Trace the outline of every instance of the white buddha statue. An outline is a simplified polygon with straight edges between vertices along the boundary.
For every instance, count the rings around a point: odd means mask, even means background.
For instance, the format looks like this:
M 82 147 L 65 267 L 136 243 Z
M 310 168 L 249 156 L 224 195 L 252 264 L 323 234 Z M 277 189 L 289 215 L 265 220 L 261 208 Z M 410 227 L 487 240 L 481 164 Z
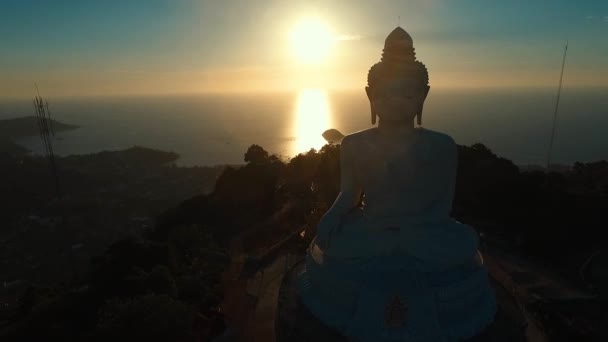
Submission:
M 379 118 L 378 127 L 347 135 L 341 142 L 341 190 L 334 203 L 319 223 L 316 236 L 309 249 L 304 272 L 299 277 L 299 287 L 303 303 L 317 318 L 346 336 L 363 341 L 455 341 L 475 335 L 493 320 L 496 309 L 494 295 L 488 283 L 487 274 L 478 253 L 478 237 L 473 229 L 450 218 L 457 167 L 457 150 L 455 142 L 448 135 L 414 126 L 414 118 L 420 126 L 424 102 L 429 92 L 427 68 L 416 59 L 411 37 L 399 26 L 387 37 L 381 61 L 370 68 L 366 92 L 371 104 L 372 124 Z

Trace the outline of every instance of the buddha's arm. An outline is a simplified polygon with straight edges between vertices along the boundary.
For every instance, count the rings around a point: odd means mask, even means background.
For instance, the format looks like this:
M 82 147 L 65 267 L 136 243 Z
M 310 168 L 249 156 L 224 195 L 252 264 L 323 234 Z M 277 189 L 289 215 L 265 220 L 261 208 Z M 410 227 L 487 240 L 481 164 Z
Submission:
M 341 173 L 341 177 L 340 192 L 329 211 L 337 215 L 343 215 L 347 213 L 359 204 L 362 190 L 355 176 L 354 155 L 354 147 L 350 139 L 345 138 L 341 145 L 341 155 L 340 159 Z
M 347 136 L 342 142 L 340 151 L 341 179 L 340 193 L 338 195 L 332 206 L 323 217 L 319 223 L 318 232 L 318 236 L 323 244 L 328 241 L 332 232 L 339 228 L 343 216 L 359 204 L 362 190 L 357 181 L 354 170 L 353 151 L 355 147 Z
M 446 206 L 441 211 L 449 215 L 452 208 L 452 204 L 455 192 L 455 186 L 457 174 L 458 162 L 458 153 L 456 144 L 450 137 L 443 146 L 442 151 L 445 157 L 441 159 L 441 164 L 439 170 L 444 173 L 439 190 L 444 194 L 442 203 Z

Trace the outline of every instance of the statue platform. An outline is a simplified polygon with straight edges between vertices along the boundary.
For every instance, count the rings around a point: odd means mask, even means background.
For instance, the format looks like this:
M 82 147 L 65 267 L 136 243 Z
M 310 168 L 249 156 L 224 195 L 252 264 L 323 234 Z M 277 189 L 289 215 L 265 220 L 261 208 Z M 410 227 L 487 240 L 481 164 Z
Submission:
M 276 342 L 326 341 L 345 342 L 352 341 L 333 328 L 326 325 L 310 311 L 302 301 L 302 295 L 297 285 L 298 278 L 305 270 L 305 260 L 297 264 L 285 275 L 279 292 L 277 313 L 275 322 L 276 334 Z M 494 321 L 480 333 L 463 341 L 472 342 L 522 342 L 527 341 L 525 335 L 525 319 L 521 314 L 509 309 L 515 305 L 510 297 L 500 286 L 492 284 L 497 293 L 497 311 Z M 403 339 L 394 341 L 408 341 Z

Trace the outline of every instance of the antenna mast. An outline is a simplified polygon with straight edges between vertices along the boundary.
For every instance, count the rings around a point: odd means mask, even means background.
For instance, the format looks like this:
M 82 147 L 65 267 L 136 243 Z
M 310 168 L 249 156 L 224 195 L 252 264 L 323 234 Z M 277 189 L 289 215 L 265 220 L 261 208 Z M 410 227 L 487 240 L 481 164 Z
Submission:
M 568 40 L 565 46 L 560 77 L 556 102 L 553 120 L 549 146 L 546 168 L 548 174 L 550 168 L 551 158 L 554 140 L 555 134 L 557 117 L 558 109 L 560 98 L 562 86 L 563 74 L 565 65 L 566 57 L 568 46 Z
M 51 135 L 54 136 L 54 131 L 52 127 L 52 123 L 48 106 L 48 102 L 40 96 L 37 84 L 35 84 L 37 95 L 33 101 L 35 110 L 36 118 L 39 128 L 41 138 L 45 148 L 45 154 L 50 163 L 52 173 L 54 178 L 56 194 L 58 197 L 61 194 L 56 164 Z

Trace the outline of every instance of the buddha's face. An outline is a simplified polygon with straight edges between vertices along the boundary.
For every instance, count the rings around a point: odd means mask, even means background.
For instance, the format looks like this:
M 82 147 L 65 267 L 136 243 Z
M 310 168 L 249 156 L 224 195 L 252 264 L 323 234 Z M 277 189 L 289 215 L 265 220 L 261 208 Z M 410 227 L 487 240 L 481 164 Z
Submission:
M 423 105 L 430 87 L 421 83 L 419 79 L 407 78 L 397 78 L 379 81 L 371 87 L 366 87 L 366 91 L 371 105 L 372 112 L 379 116 L 380 120 L 387 122 L 410 122 L 422 111 Z

